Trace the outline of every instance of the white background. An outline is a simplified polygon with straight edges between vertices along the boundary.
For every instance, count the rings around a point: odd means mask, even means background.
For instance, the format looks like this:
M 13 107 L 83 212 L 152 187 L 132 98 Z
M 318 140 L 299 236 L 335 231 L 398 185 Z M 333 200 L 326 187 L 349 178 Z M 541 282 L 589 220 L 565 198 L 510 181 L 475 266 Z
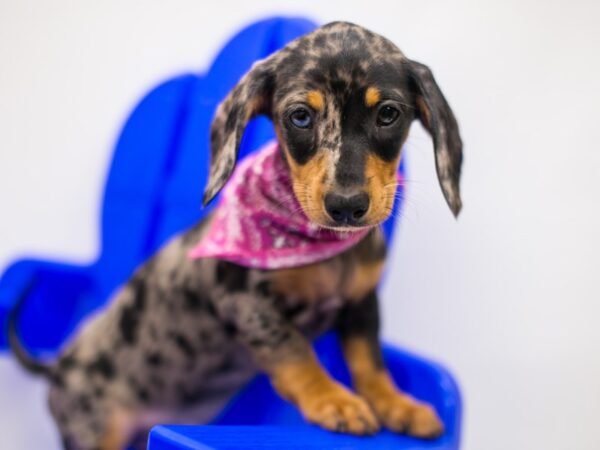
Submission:
M 116 135 L 134 103 L 153 85 L 180 72 L 202 70 L 224 41 L 246 23 L 273 13 L 302 14 L 323 23 L 340 19 L 354 21 L 390 38 L 410 57 L 430 65 L 461 123 L 465 148 L 463 187 L 464 211 L 455 222 L 444 203 L 435 178 L 430 139 L 415 125 L 407 153 L 410 168 L 408 202 L 391 257 L 389 275 L 383 289 L 385 338 L 443 362 L 457 375 L 465 397 L 464 448 L 470 450 L 539 449 L 600 450 L 600 385 L 599 202 L 600 4 L 596 1 L 396 1 L 383 4 L 372 1 L 217 2 L 210 8 L 197 1 L 48 1 L 0 0 L 0 268 L 22 253 L 82 262 L 91 260 L 98 251 L 98 211 L 105 174 Z M 58 438 L 45 409 L 44 382 L 27 378 L 6 355 L 0 356 L 0 449 L 58 449 Z

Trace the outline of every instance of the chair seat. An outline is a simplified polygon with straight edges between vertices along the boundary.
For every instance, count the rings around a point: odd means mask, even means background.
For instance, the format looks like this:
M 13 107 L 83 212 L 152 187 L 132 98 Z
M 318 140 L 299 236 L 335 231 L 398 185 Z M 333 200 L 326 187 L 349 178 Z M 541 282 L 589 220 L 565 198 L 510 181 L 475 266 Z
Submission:
M 442 367 L 421 357 L 388 345 L 383 345 L 384 359 L 397 385 L 406 392 L 434 406 L 445 425 L 445 433 L 440 438 L 428 441 L 395 434 L 384 430 L 374 436 L 358 437 L 328 432 L 305 422 L 296 408 L 276 394 L 265 376 L 259 376 L 239 393 L 212 424 L 201 426 L 163 425 L 152 428 L 148 450 L 201 449 L 313 449 L 430 449 L 449 450 L 459 448 L 461 403 L 457 385 L 450 374 Z M 336 336 L 330 332 L 315 343 L 315 349 L 322 364 L 333 377 L 347 386 L 351 385 L 350 378 Z

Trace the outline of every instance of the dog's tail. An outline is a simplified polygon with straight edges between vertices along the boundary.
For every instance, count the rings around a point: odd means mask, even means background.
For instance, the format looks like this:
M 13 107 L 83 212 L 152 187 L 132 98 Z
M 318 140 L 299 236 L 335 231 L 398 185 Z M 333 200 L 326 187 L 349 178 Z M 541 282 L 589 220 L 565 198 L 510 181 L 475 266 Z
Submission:
M 9 345 L 19 363 L 29 372 L 47 377 L 52 377 L 53 371 L 52 366 L 43 364 L 37 361 L 31 357 L 23 346 L 19 338 L 18 327 L 18 323 L 24 302 L 28 296 L 32 289 L 33 283 L 30 283 L 22 292 L 15 305 L 9 313 L 8 318 L 8 339 Z

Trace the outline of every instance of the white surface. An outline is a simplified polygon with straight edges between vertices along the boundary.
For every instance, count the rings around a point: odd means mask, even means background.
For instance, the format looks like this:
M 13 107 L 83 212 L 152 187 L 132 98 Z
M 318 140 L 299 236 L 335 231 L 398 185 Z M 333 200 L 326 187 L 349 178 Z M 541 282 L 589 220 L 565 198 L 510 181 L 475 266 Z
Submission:
M 99 199 L 115 136 L 135 101 L 157 82 L 183 71 L 202 69 L 221 43 L 242 25 L 272 12 L 302 13 L 322 22 L 339 19 L 351 20 L 388 36 L 411 57 L 430 65 L 459 118 L 466 146 L 463 185 L 464 210 L 458 222 L 453 221 L 436 184 L 430 141 L 418 126 L 413 130 L 409 152 L 409 202 L 391 258 L 390 275 L 383 289 L 386 337 L 446 363 L 459 378 L 466 399 L 465 448 L 469 450 L 540 449 L 597 450 L 600 446 L 597 422 L 600 412 L 600 345 L 598 271 L 600 213 L 598 208 L 600 159 L 598 115 L 600 68 L 600 4 L 595 1 L 400 2 L 238 2 L 221 1 L 210 12 L 197 1 L 89 2 L 65 1 L 41 2 L 0 0 L 0 254 L 0 267 L 24 252 L 86 262 L 96 254 Z M 44 383 L 24 378 L 7 358 L 0 360 L 0 449 L 58 449 L 58 438 L 45 414 Z

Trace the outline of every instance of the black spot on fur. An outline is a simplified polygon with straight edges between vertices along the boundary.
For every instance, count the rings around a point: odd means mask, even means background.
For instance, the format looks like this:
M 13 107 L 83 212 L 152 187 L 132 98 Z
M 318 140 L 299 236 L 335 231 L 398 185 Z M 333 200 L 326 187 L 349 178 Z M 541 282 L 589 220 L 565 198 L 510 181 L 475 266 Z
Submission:
M 144 403 L 148 402 L 150 398 L 150 392 L 145 388 L 141 387 L 137 389 L 136 393 L 138 400 L 139 400 Z
M 259 294 L 265 297 L 269 297 L 271 289 L 270 288 L 270 282 L 265 280 L 258 282 L 255 288 L 255 291 Z
M 320 34 L 316 36 L 314 40 L 314 45 L 318 48 L 323 47 L 326 43 L 326 37 L 324 34 Z
M 138 325 L 139 319 L 137 312 L 133 308 L 128 307 L 123 310 L 122 315 L 119 322 L 119 326 L 123 340 L 128 344 L 132 345 L 135 343 L 136 335 L 136 330 Z
M 177 389 L 178 395 L 180 402 L 186 405 L 195 404 L 199 402 L 204 399 L 207 395 L 206 391 L 202 389 L 194 391 L 189 391 L 183 386 L 178 386 Z
M 94 361 L 87 365 L 86 370 L 87 374 L 90 375 L 98 374 L 107 379 L 111 379 L 115 377 L 115 372 L 113 364 L 109 357 L 104 353 L 100 353 Z
M 144 386 L 134 377 L 128 377 L 127 381 L 131 389 L 135 394 L 139 401 L 143 403 L 148 402 L 151 398 L 151 392 Z
M 263 332 L 253 338 L 248 342 L 250 346 L 256 348 L 261 347 L 276 348 L 284 344 L 291 336 L 290 331 L 286 328 L 276 327 L 272 327 L 269 322 L 264 322 L 261 327 Z
M 72 439 L 66 436 L 61 437 L 63 448 L 65 450 L 75 450 L 76 448 L 74 444 Z
M 67 371 L 77 366 L 77 361 L 73 354 L 68 354 L 62 357 L 61 357 L 58 363 L 58 365 L 59 369 L 63 371 Z
M 314 68 L 316 69 L 312 69 L 308 70 L 306 74 L 309 79 L 314 83 L 318 85 L 324 85 L 328 82 L 328 78 L 322 70 Z
M 62 387 L 64 387 L 65 386 L 64 379 L 63 375 L 60 373 L 53 373 L 51 377 L 51 379 L 55 386 Z
M 273 346 L 276 347 L 283 345 L 286 341 L 290 339 L 291 335 L 290 331 L 287 329 L 282 329 L 278 330 L 273 330 L 272 329 L 270 338 Z
M 298 315 L 306 311 L 307 307 L 308 306 L 304 303 L 299 303 L 291 305 L 285 308 L 285 315 L 291 319 L 292 319 Z
M 176 270 L 171 270 L 169 274 L 169 282 L 170 280 L 171 284 L 175 284 L 175 282 L 178 276 L 178 271 Z
M 188 311 L 193 312 L 197 312 L 206 309 L 208 301 L 199 292 L 188 289 L 183 290 L 183 296 L 184 306 Z
M 214 306 L 211 302 L 207 302 L 206 305 L 206 312 L 211 316 L 216 318 L 217 316 L 217 312 Z
M 264 339 L 258 338 L 254 338 L 249 341 L 249 345 L 252 347 L 261 347 L 265 345 L 266 343 Z
M 346 91 L 347 91 L 349 87 L 346 81 L 338 79 L 335 79 L 330 82 L 331 91 L 332 90 L 336 96 L 337 97 L 345 97 L 346 95 Z
M 130 283 L 130 288 L 133 292 L 133 301 L 128 305 L 124 307 L 119 322 L 119 328 L 123 339 L 128 345 L 132 345 L 136 342 L 140 316 L 145 308 L 146 298 L 146 285 L 140 276 L 135 276 Z
M 237 326 L 233 323 L 229 322 L 225 322 L 227 323 L 224 323 L 224 329 L 226 334 L 230 337 L 232 337 L 237 334 L 238 330 Z
M 79 398 L 79 408 L 80 408 L 82 412 L 86 413 L 86 414 L 91 412 L 92 408 L 90 398 L 86 395 L 81 395 Z
M 200 330 L 198 333 L 198 338 L 201 343 L 205 343 L 210 341 L 211 339 L 211 337 L 209 333 L 205 330 Z
M 217 283 L 222 284 L 224 283 L 226 278 L 227 272 L 228 263 L 224 262 L 225 261 L 221 261 L 217 264 L 216 269 L 216 279 Z
M 218 373 L 225 372 L 229 372 L 236 367 L 235 366 L 235 365 L 231 358 L 225 358 L 221 364 L 219 366 L 217 370 Z
M 359 302 L 346 305 L 339 316 L 336 327 L 342 340 L 352 337 L 359 337 L 365 340 L 368 344 L 372 359 L 376 367 L 383 367 L 383 359 L 379 339 L 380 317 L 377 296 L 376 292 L 371 292 L 365 299 Z
M 238 265 L 224 261 L 219 261 L 216 268 L 216 276 L 217 282 L 225 287 L 230 292 L 238 292 L 246 290 L 247 286 L 248 269 Z
M 164 359 L 162 355 L 158 352 L 153 352 L 146 355 L 145 360 L 146 364 L 149 366 L 155 367 L 159 367 L 163 365 L 164 363 Z
M 186 337 L 178 333 L 173 332 L 169 335 L 178 348 L 187 358 L 192 359 L 196 356 L 196 350 L 189 341 Z
M 265 329 L 269 327 L 271 321 L 269 320 L 268 316 L 263 315 L 265 314 L 258 313 L 256 316 L 256 321 L 257 319 L 260 328 L 264 330 Z

